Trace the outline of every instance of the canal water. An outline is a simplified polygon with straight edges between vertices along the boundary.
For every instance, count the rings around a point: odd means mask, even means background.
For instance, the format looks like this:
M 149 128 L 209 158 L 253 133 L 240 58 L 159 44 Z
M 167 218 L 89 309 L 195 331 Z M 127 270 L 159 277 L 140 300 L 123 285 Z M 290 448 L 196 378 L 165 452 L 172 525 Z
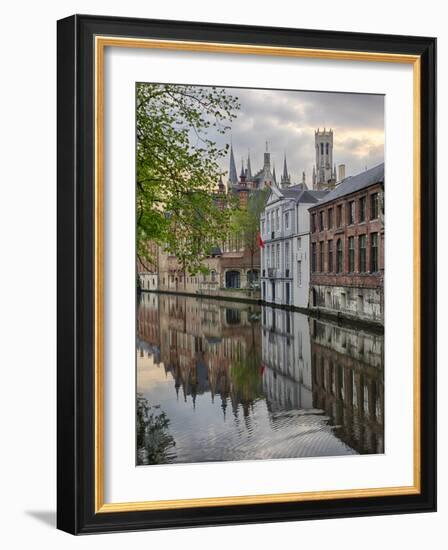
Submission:
M 384 453 L 384 335 L 358 327 L 346 327 L 287 310 L 250 304 L 144 292 L 139 299 L 137 323 L 137 464 L 150 464 L 308 457 Z

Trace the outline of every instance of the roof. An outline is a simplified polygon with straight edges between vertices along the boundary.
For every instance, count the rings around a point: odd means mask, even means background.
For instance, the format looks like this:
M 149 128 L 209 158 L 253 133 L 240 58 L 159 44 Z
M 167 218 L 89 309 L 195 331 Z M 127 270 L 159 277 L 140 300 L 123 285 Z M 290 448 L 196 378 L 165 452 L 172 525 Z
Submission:
M 317 203 L 327 195 L 329 191 L 320 191 L 304 190 L 298 186 L 291 187 L 282 189 L 281 188 L 281 192 L 284 197 L 295 200 L 296 202 L 309 203 Z
M 378 165 L 355 176 L 350 176 L 345 179 L 334 189 L 327 194 L 320 202 L 321 205 L 361 190 L 377 183 L 384 183 L 384 162 Z

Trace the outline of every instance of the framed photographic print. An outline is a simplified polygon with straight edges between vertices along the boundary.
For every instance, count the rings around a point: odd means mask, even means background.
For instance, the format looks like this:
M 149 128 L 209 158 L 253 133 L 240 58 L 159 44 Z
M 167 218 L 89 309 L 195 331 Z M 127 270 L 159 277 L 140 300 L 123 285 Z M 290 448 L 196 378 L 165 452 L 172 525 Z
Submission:
M 429 38 L 75 15 L 58 21 L 58 528 L 74 534 L 145 529 L 434 511 L 436 504 L 436 398 L 435 39 Z

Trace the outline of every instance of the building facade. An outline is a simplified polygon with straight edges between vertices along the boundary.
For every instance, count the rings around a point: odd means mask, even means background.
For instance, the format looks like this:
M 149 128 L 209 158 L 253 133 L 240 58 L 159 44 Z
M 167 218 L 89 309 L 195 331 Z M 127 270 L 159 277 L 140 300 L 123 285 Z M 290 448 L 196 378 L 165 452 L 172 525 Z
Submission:
M 267 199 L 265 209 L 260 218 L 260 233 L 264 245 L 261 254 L 261 290 L 262 300 L 268 303 L 303 308 L 308 308 L 309 292 L 309 217 L 308 208 L 316 203 L 328 193 L 324 191 L 311 191 L 304 189 L 302 184 L 283 188 L 273 185 Z
M 217 247 L 212 256 L 204 259 L 203 264 L 207 269 L 206 273 L 191 274 L 184 271 L 175 256 L 160 251 L 160 256 L 158 280 L 158 290 L 162 292 L 166 291 L 170 292 L 211 296 L 219 296 L 225 298 L 245 298 L 259 301 L 260 296 L 259 289 L 259 277 L 260 255 L 258 250 L 252 259 L 250 252 L 238 243 L 232 243 L 221 247 Z
M 154 291 L 158 290 L 159 285 L 158 282 L 158 272 L 159 248 L 155 243 L 147 242 L 147 257 L 143 258 L 137 257 L 137 288 L 140 290 Z
M 311 274 L 310 279 L 310 308 L 348 318 L 359 319 L 384 324 L 384 163 L 357 175 L 345 179 L 319 203 L 309 209 L 311 226 L 310 259 Z

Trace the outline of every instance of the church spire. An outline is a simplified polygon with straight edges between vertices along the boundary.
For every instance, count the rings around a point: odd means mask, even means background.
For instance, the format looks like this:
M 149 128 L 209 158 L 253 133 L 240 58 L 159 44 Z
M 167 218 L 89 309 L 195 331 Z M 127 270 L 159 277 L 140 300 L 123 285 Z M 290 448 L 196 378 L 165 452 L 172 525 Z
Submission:
M 241 169 L 240 178 L 245 178 L 246 173 L 245 175 L 244 164 L 244 159 L 242 159 Z
M 283 172 L 283 176 L 284 180 L 289 179 L 289 176 L 287 166 L 286 153 L 284 153 L 284 161 Z
M 247 164 L 247 180 L 249 180 L 249 182 L 252 178 L 251 164 L 250 159 L 250 151 L 248 151 Z
M 273 181 L 276 185 L 277 182 L 276 177 L 275 167 L 275 163 L 273 163 Z
M 234 184 L 234 185 L 238 183 L 238 179 L 237 174 L 235 162 L 233 150 L 233 145 L 231 142 L 230 153 L 229 176 L 229 183 Z
M 291 182 L 289 173 L 288 173 L 286 156 L 286 152 L 284 153 L 284 157 L 283 172 L 281 178 L 281 183 L 283 186 L 287 186 L 290 185 Z

